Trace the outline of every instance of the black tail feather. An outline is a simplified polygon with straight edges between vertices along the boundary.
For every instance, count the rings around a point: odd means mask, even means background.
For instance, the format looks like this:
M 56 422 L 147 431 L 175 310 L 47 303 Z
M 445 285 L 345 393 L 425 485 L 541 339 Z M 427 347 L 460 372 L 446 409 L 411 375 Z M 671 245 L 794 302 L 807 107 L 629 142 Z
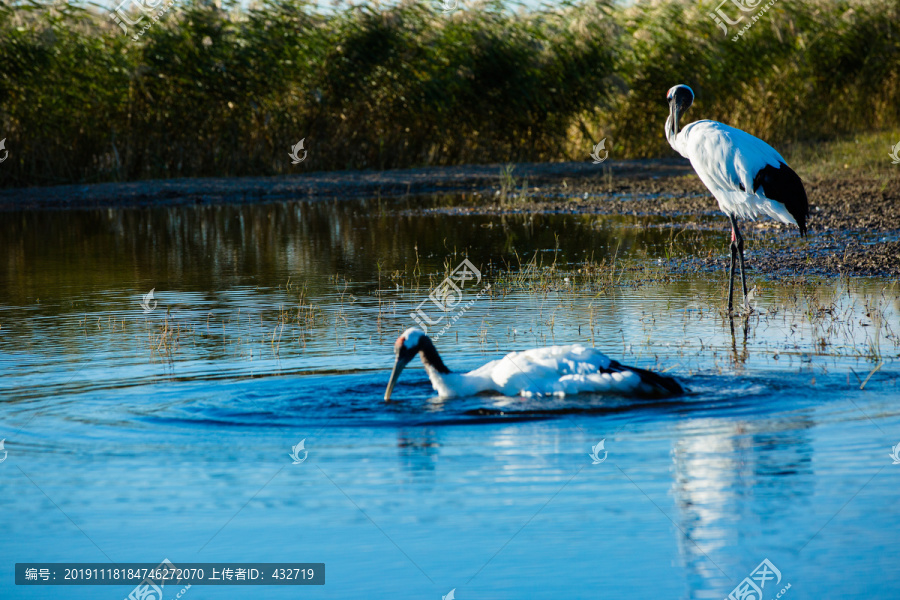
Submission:
M 686 393 L 688 391 L 673 377 L 660 374 L 647 370 L 635 367 L 627 366 L 612 360 L 609 367 L 609 371 L 618 372 L 626 370 L 636 373 L 641 378 L 642 382 L 668 395 L 678 395 Z

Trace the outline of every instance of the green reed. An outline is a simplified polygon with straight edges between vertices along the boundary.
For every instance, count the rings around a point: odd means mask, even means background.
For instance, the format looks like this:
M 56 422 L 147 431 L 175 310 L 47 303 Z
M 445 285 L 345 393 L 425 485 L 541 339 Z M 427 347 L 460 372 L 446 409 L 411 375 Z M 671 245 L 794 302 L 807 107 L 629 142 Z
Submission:
M 0 169 L 0 186 L 10 186 L 194 176 L 267 175 L 338 169 L 366 169 L 470 163 L 586 159 L 592 145 L 605 136 L 613 158 L 671 156 L 663 136 L 666 88 L 681 81 L 698 92 L 693 118 L 713 118 L 733 123 L 774 143 L 832 138 L 845 133 L 900 127 L 900 7 L 890 0 L 778 2 L 736 43 L 707 16 L 716 4 L 675 0 L 622 7 L 607 0 L 560 3 L 552 7 L 516 11 L 496 0 L 468 4 L 444 15 L 435 2 L 406 2 L 393 6 L 342 6 L 324 13 L 302 0 L 268 0 L 248 8 L 190 0 L 177 4 L 135 41 L 140 24 L 124 35 L 105 10 L 58 3 L 0 2 L 0 130 L 10 154 Z M 303 138 L 308 158 L 294 166 L 287 152 Z

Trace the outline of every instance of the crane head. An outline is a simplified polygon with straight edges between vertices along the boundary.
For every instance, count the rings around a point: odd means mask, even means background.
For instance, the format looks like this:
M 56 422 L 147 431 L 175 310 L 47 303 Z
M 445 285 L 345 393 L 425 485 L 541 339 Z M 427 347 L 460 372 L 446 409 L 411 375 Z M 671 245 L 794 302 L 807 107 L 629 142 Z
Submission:
M 400 374 L 408 363 L 411 361 L 422 348 L 423 341 L 428 339 L 427 335 L 421 330 L 417 328 L 409 328 L 399 336 L 394 345 L 395 361 L 394 365 L 384 398 L 386 402 L 390 400 L 393 388 Z
M 667 93 L 667 99 L 670 109 L 670 113 L 674 120 L 675 129 L 674 130 L 677 134 L 679 127 L 679 120 L 681 115 L 692 105 L 694 98 L 694 94 L 691 88 L 683 84 L 678 84 L 669 89 Z

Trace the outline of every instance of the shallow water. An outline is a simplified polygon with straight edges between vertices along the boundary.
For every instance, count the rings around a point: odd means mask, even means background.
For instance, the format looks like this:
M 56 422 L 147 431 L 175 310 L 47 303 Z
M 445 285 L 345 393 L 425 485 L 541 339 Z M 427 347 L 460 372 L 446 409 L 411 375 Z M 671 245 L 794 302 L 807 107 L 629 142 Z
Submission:
M 681 256 L 725 252 L 725 227 L 690 232 L 679 219 L 548 215 L 482 216 L 408 213 L 423 206 L 466 205 L 468 199 L 444 198 L 294 203 L 162 209 L 3 213 L 0 225 L 0 433 L 9 456 L 0 464 L 4 511 L 0 512 L 0 595 L 5 598 L 54 598 L 60 590 L 12 585 L 14 562 L 326 562 L 327 584 L 321 587 L 252 589 L 266 598 L 440 597 L 455 588 L 456 598 L 723 598 L 767 558 L 783 576 L 763 589 L 768 600 L 790 582 L 786 597 L 886 597 L 897 589 L 900 573 L 893 565 L 900 510 L 895 498 L 900 468 L 888 455 L 900 439 L 900 304 L 897 283 L 878 280 L 771 281 L 751 274 L 757 312 L 745 322 L 723 319 L 724 273 L 678 273 L 668 267 Z M 382 401 L 397 334 L 414 323 L 409 314 L 466 255 L 482 271 L 482 282 L 463 291 L 466 303 L 487 283 L 492 284 L 436 343 L 450 369 L 466 370 L 514 350 L 558 343 L 591 343 L 624 363 L 676 374 L 693 392 L 667 401 L 592 395 L 525 399 L 489 395 L 440 401 L 416 361 L 402 376 L 390 405 Z M 70 598 L 124 598 L 127 587 L 65 587 Z M 244 588 L 192 586 L 185 598 L 245 598 Z M 309 458 L 296 466 L 288 454 L 303 439 Z M 591 447 L 605 439 L 606 461 L 592 465 Z M 152 287 L 155 291 L 147 312 L 139 304 Z

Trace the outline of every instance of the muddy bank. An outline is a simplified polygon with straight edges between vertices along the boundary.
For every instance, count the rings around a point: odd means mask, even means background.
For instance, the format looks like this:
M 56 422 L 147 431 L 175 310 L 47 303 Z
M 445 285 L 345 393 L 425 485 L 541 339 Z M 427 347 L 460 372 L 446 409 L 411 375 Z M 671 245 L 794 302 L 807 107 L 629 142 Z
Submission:
M 433 194 L 465 194 L 466 205 L 407 211 L 407 215 L 437 211 L 462 214 L 554 213 L 715 216 L 695 224 L 699 227 L 722 226 L 724 251 L 717 257 L 681 257 L 671 262 L 674 269 L 723 269 L 727 260 L 727 224 L 716 203 L 684 159 L 608 162 L 598 165 L 587 163 L 537 163 L 516 165 L 511 178 L 501 178 L 502 165 L 485 165 L 395 170 L 376 172 L 324 172 L 286 177 L 185 179 L 0 190 L 0 211 L 111 208 L 262 202 L 290 199 L 329 200 Z M 805 181 L 812 212 L 809 224 L 810 237 L 800 240 L 794 228 L 766 219 L 744 224 L 745 231 L 757 233 L 748 266 L 751 270 L 772 275 L 793 274 L 900 276 L 900 169 L 895 177 L 842 174 Z
M 810 202 L 809 236 L 801 239 L 796 228 L 762 217 L 752 222 L 742 221 L 743 231 L 759 234 L 753 242 L 762 238 L 762 244 L 747 248 L 750 254 L 747 269 L 770 275 L 839 275 L 900 276 L 900 170 L 897 177 L 849 175 L 836 178 L 808 180 L 804 182 Z M 526 195 L 519 190 L 505 195 L 496 188 L 485 195 L 483 204 L 461 208 L 432 209 L 426 212 L 441 211 L 475 214 L 549 213 L 576 214 L 616 214 L 713 217 L 693 226 L 722 228 L 723 236 L 723 252 L 718 257 L 681 257 L 670 262 L 675 270 L 722 269 L 728 265 L 728 225 L 715 200 L 692 172 L 647 178 L 619 175 L 613 170 L 611 174 L 599 174 L 589 178 L 547 184 L 537 189 L 530 186 Z
M 565 183 L 551 181 L 536 189 L 529 183 L 528 192 L 524 197 L 517 188 L 502 201 L 499 196 L 496 181 L 491 194 L 484 195 L 485 203 L 481 207 L 462 209 L 468 212 L 484 214 L 505 214 L 523 212 L 548 212 L 582 214 L 620 214 L 657 215 L 720 214 L 717 203 L 702 183 L 689 169 L 681 174 L 659 174 L 651 179 L 613 172 L 608 182 L 602 173 L 579 179 L 573 178 Z M 804 180 L 811 208 L 810 233 L 840 229 L 856 229 L 874 232 L 887 232 L 900 230 L 900 168 L 895 178 L 853 176 L 837 179 Z M 750 226 L 777 229 L 789 227 L 762 217 Z
M 369 171 L 316 172 L 302 175 L 278 177 L 212 178 L 180 179 L 8 189 L 0 190 L 0 211 L 35 209 L 112 208 L 271 201 L 289 199 L 338 199 L 484 191 L 498 186 L 502 165 L 469 165 L 465 166 Z M 513 174 L 516 178 L 527 179 L 530 186 L 551 185 L 563 182 L 587 181 L 598 176 L 601 171 L 591 163 L 569 162 L 565 163 L 524 163 L 516 165 Z M 690 173 L 690 166 L 684 159 L 624 161 L 610 165 L 616 175 L 639 179 L 677 176 Z

